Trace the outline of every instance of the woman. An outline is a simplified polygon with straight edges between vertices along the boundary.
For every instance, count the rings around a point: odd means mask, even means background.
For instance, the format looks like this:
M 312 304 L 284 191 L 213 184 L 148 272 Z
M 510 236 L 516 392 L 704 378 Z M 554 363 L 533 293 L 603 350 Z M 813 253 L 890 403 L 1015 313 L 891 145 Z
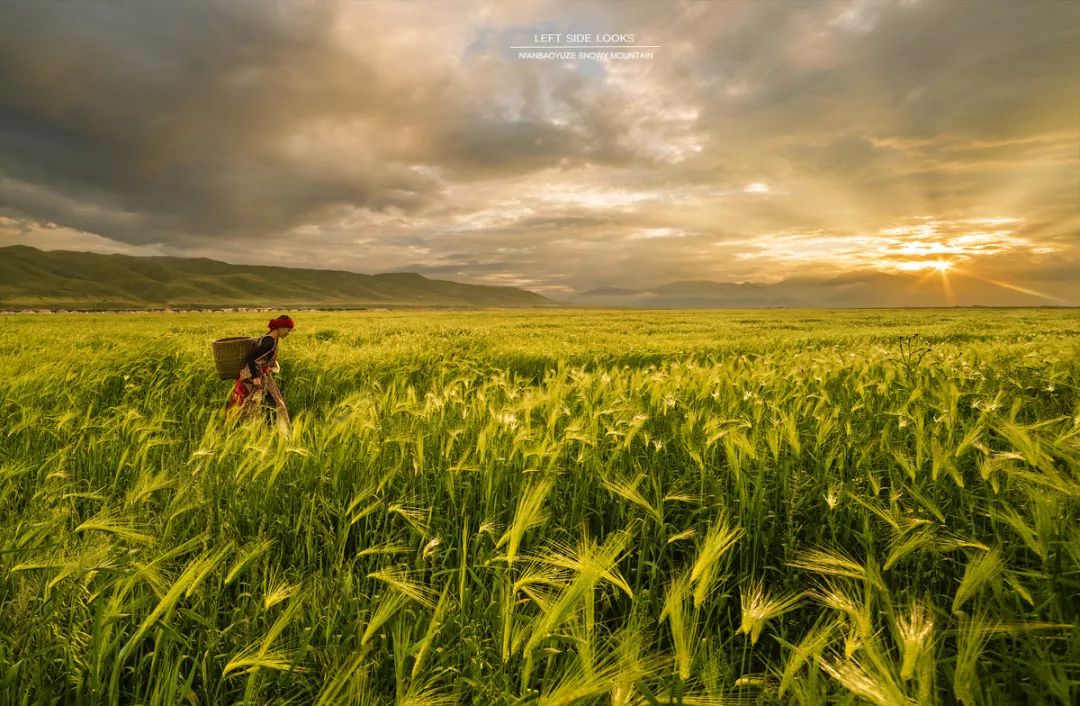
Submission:
M 262 390 L 262 404 L 268 424 L 272 421 L 275 410 L 279 410 L 285 422 L 289 421 L 284 402 L 271 374 L 278 371 L 277 356 L 279 340 L 288 336 L 294 326 L 293 320 L 287 315 L 282 315 L 268 322 L 269 332 L 263 335 L 246 357 L 244 366 L 238 376 L 226 408 L 243 411 L 245 407 L 252 411 L 254 400 L 253 395 L 256 390 Z

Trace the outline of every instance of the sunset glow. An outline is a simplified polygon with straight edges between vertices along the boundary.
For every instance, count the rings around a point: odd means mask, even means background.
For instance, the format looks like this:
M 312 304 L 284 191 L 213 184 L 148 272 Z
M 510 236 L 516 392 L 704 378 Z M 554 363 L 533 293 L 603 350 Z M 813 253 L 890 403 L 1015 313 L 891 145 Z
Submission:
M 596 288 L 648 289 L 679 281 L 819 284 L 852 277 L 874 282 L 857 300 L 845 293 L 807 301 L 903 303 L 924 273 L 953 274 L 957 304 L 1080 303 L 1080 167 L 1076 54 L 1080 20 L 1073 3 L 811 2 L 564 3 L 551 0 L 528 4 L 384 2 L 262 5 L 208 1 L 197 5 L 148 3 L 110 10 L 69 2 L 59 14 L 34 3 L 0 8 L 6 38 L 0 50 L 0 244 L 135 254 L 211 257 L 230 262 L 342 268 L 362 272 L 408 271 L 461 282 L 513 284 L 569 298 Z M 650 57 L 522 57 L 510 47 L 587 34 L 634 37 Z M 208 23 L 235 28 L 220 34 L 204 32 Z
M 941 272 L 945 272 L 949 270 L 953 267 L 953 263 L 946 261 L 937 260 L 935 261 L 916 261 L 896 263 L 893 267 L 901 271 L 920 271 L 931 270 Z

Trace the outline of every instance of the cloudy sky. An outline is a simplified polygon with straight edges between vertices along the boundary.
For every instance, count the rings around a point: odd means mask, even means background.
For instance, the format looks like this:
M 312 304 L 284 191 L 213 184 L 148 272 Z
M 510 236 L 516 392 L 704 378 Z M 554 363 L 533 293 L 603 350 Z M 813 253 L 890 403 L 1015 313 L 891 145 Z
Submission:
M 944 292 L 967 281 L 1032 302 L 1080 304 L 1080 3 L 912 0 L 777 2 L 320 2 L 209 0 L 116 3 L 6 0 L 0 14 L 0 245 L 211 257 L 237 263 L 278 263 L 369 272 L 406 271 L 465 282 L 517 285 L 558 298 L 598 287 L 647 288 L 678 280 L 764 283 L 849 277 L 854 273 L 907 273 Z M 566 47 L 573 44 L 645 46 L 609 58 L 551 58 L 525 58 L 518 46 Z M 569 33 L 592 35 L 591 41 L 566 41 Z

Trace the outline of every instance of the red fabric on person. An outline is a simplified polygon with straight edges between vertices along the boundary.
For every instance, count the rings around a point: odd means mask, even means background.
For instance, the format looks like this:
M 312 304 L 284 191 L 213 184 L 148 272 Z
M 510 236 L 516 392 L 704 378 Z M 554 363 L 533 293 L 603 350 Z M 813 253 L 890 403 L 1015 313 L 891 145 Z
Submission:
M 254 389 L 249 389 L 244 380 L 238 377 L 235 383 L 231 394 L 226 403 L 226 409 L 233 409 L 243 407 L 247 399 L 254 391 Z M 265 375 L 269 370 L 271 366 L 260 366 L 261 372 Z
M 275 328 L 287 328 L 291 329 L 294 328 L 294 323 L 292 319 L 286 318 L 276 318 L 269 321 L 268 327 L 272 330 Z

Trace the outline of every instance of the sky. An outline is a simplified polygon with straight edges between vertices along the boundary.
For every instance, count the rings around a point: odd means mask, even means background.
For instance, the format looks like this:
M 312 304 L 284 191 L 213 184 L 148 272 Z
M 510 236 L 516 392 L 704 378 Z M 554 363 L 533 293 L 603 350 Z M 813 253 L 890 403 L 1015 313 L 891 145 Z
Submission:
M 559 299 L 602 287 L 645 289 L 683 280 L 768 284 L 859 279 L 928 287 L 923 302 L 1080 304 L 1080 3 L 917 0 L 708 2 L 302 2 L 294 0 L 203 0 L 115 3 L 5 0 L 0 15 L 0 245 L 215 258 L 229 262 L 343 269 L 366 273 L 404 271 L 470 283 L 520 286 Z M 585 50 L 579 46 L 628 46 L 649 48 Z

